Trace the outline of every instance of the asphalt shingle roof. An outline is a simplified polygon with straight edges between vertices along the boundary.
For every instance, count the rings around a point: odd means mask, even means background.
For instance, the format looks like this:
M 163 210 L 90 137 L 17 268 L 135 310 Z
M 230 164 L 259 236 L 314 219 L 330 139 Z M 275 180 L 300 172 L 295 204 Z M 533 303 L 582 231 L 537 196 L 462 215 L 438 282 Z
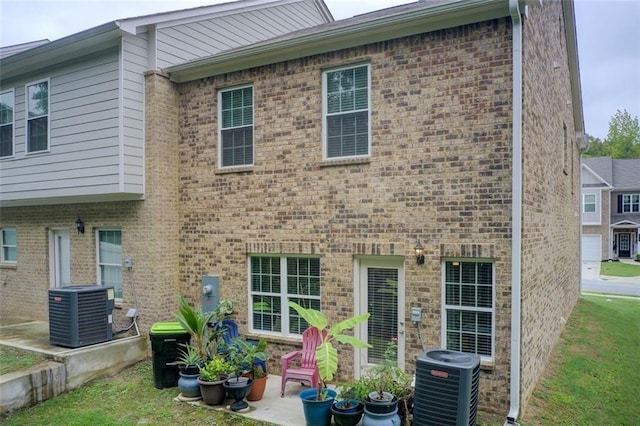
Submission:
M 597 157 L 582 159 L 583 163 L 596 173 L 608 183 L 616 189 L 633 189 L 640 188 L 640 159 L 614 159 L 607 156 L 605 157 Z

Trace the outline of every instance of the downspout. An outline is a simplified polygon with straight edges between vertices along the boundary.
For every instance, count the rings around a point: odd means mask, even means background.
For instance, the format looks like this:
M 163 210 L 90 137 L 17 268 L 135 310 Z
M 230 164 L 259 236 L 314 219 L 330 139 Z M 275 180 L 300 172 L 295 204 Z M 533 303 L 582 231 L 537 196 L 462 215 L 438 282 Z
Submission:
M 513 74 L 512 101 L 512 237 L 511 308 L 511 345 L 510 368 L 510 408 L 505 425 L 515 425 L 520 409 L 520 383 L 521 343 L 521 263 L 522 231 L 522 57 L 522 26 L 521 15 L 518 0 L 509 0 L 509 9 L 512 21 L 512 70 Z

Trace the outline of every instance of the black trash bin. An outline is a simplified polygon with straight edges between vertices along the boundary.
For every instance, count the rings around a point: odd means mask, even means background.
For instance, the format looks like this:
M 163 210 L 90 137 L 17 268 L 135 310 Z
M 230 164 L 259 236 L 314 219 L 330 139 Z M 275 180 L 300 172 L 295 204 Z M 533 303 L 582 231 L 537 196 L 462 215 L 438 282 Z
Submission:
M 179 370 L 177 365 L 170 365 L 180 357 L 180 349 L 184 350 L 183 344 L 188 344 L 190 341 L 190 334 L 177 322 L 159 322 L 152 325 L 150 332 L 150 336 L 152 351 L 152 359 L 154 386 L 159 389 L 172 387 L 176 387 L 179 379 Z

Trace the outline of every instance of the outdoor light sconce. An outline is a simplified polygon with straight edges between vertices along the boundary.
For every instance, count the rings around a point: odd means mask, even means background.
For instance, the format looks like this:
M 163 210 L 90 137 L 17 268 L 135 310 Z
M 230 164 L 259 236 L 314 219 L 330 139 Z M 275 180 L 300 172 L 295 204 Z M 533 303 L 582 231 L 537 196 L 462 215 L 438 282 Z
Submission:
M 424 252 L 424 248 L 420 242 L 419 239 L 414 249 L 415 250 L 416 258 L 416 263 L 419 265 L 423 265 L 425 261 Z
M 78 234 L 84 234 L 85 230 L 84 224 L 81 218 L 79 217 L 78 217 L 75 222 L 76 227 Z

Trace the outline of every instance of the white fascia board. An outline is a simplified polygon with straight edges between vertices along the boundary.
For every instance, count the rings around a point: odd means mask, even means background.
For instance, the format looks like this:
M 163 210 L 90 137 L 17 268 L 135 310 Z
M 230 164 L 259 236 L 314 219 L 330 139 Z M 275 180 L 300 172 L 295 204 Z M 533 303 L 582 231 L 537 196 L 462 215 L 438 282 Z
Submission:
M 384 16 L 369 20 L 359 20 L 355 17 L 353 24 L 340 25 L 342 21 L 337 21 L 332 24 L 327 24 L 317 29 L 303 30 L 302 34 L 282 37 L 200 59 L 169 67 L 163 70 L 171 75 L 171 81 L 184 82 L 206 77 L 299 58 L 391 39 L 444 29 L 467 24 L 509 16 L 507 1 L 501 0 L 466 0 L 425 8 L 412 9 L 407 12 Z
M 85 53 L 92 53 L 110 47 L 116 47 L 123 34 L 114 21 L 106 24 L 75 34 L 54 41 L 2 59 L 0 61 L 1 78 L 5 80 L 22 75 L 27 72 L 34 72 L 38 70 L 70 59 L 74 59 Z
M 562 1 L 566 42 L 568 58 L 568 64 L 570 76 L 571 92 L 572 100 L 571 98 L 576 134 L 580 149 L 586 149 L 588 145 L 588 139 L 585 135 L 585 131 L 580 78 L 577 39 L 575 16 L 574 1 Z

